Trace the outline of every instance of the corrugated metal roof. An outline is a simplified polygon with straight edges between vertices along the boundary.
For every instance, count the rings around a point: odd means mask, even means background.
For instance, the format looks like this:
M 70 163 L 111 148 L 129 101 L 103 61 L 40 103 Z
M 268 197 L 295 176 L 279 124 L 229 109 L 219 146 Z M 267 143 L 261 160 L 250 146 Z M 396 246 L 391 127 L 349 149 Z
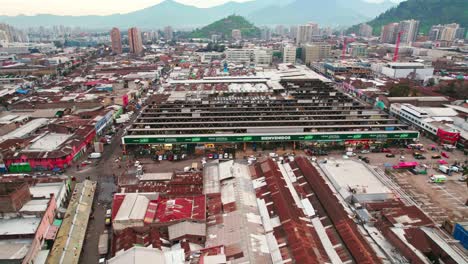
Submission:
M 168 227 L 169 239 L 170 240 L 174 240 L 182 237 L 186 235 L 192 235 L 205 237 L 206 235 L 206 224 L 204 223 L 199 223 L 193 222 L 185 221 L 170 226 Z
M 145 213 L 146 213 L 149 202 L 149 200 L 147 197 L 140 195 L 139 195 L 136 200 L 131 212 L 129 216 L 129 219 L 134 220 L 143 220 L 145 217 Z

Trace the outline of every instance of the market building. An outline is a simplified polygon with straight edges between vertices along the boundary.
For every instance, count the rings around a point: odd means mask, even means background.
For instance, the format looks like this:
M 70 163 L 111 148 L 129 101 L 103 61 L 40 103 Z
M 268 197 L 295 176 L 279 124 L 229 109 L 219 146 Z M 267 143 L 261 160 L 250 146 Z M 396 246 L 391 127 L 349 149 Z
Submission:
M 138 148 L 145 148 L 157 151 L 178 151 L 194 153 L 208 149 L 229 149 L 232 153 L 236 150 L 287 148 L 295 149 L 309 145 L 341 145 L 360 143 L 367 145 L 388 143 L 394 140 L 412 140 L 419 137 L 418 131 L 409 130 L 407 125 L 401 123 L 384 113 L 366 106 L 337 90 L 329 80 L 305 67 L 289 65 L 288 67 L 256 74 L 255 76 L 228 77 L 210 77 L 199 80 L 178 80 L 170 81 L 165 93 L 151 97 L 147 106 L 143 109 L 141 114 L 131 126 L 122 140 L 127 150 Z

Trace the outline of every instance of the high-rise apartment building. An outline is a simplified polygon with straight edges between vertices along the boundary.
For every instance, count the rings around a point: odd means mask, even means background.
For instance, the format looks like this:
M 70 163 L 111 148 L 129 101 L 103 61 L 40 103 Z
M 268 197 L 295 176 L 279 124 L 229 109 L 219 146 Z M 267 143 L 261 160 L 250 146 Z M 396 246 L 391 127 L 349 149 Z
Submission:
M 240 40 L 242 39 L 242 35 L 240 30 L 238 29 L 233 29 L 231 33 L 232 38 L 235 40 Z
M 459 39 L 461 40 L 465 39 L 465 28 L 459 27 L 458 27 L 455 34 L 455 39 Z
M 110 33 L 111 37 L 111 44 L 112 52 L 116 54 L 121 54 L 122 52 L 122 47 L 121 34 L 119 29 L 117 28 L 113 28 Z
M 452 41 L 456 39 L 464 39 L 464 35 L 465 29 L 461 27 L 460 26 L 459 24 L 455 23 L 450 23 L 452 24 L 438 25 L 433 25 L 430 30 L 429 33 L 429 39 L 433 41 L 439 41 L 437 40 L 446 41 Z
M 428 34 L 429 40 L 435 41 L 440 39 L 440 37 L 441 33 L 444 28 L 444 26 L 442 25 L 433 25 L 430 30 Z
M 416 41 L 417 36 L 419 31 L 419 22 L 420 21 L 411 19 L 412 20 L 408 20 L 400 21 L 397 32 L 401 32 L 401 43 L 409 44 Z
M 271 40 L 271 32 L 270 28 L 266 27 L 265 27 L 261 29 L 261 39 L 267 41 Z
M 313 43 L 311 44 L 307 44 L 303 46 L 302 55 L 302 59 L 305 64 L 309 64 L 313 62 L 319 61 L 330 57 L 331 49 L 331 45 L 327 43 Z
M 397 23 L 389 23 L 391 24 L 384 25 L 382 28 L 381 32 L 380 41 L 383 43 L 395 43 L 398 32 L 398 28 L 399 24 Z
M 167 40 L 172 40 L 173 38 L 173 28 L 170 26 L 166 26 L 164 29 L 164 38 Z
M 130 49 L 130 53 L 139 54 L 143 52 L 143 50 L 142 39 L 140 31 L 135 27 L 128 29 L 128 38 Z
M 275 28 L 275 33 L 280 36 L 285 36 L 286 32 L 286 28 L 282 25 L 277 25 Z
M 296 38 L 297 38 L 298 27 L 296 26 L 291 26 L 289 29 L 289 37 L 293 39 Z
M 364 24 L 360 24 L 359 29 L 359 36 L 368 38 L 372 36 L 372 33 L 373 29 L 370 25 L 363 23 Z
M 285 45 L 283 49 L 283 61 L 284 63 L 288 63 L 295 64 L 296 60 L 297 50 L 296 46 L 290 45 Z
M 320 32 L 318 24 L 312 23 L 308 23 L 308 24 L 299 26 L 297 31 L 296 44 L 302 44 L 307 43 L 312 41 L 313 36 L 317 36 L 321 33 Z

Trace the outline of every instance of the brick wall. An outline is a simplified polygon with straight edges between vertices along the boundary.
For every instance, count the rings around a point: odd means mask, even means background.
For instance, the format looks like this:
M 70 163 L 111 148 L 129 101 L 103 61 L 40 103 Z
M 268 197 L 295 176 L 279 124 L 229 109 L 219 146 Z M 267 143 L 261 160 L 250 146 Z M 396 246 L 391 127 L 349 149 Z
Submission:
M 25 183 L 0 183 L 0 213 L 7 213 L 16 212 L 21 209 L 24 204 L 31 200 L 31 194 L 28 185 Z

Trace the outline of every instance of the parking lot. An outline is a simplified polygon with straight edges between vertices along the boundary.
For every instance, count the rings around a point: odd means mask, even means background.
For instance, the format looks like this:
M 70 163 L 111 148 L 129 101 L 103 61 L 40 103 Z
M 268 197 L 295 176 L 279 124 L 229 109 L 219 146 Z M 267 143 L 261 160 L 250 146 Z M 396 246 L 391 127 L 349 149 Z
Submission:
M 452 172 L 451 176 L 447 176 L 447 181 L 441 184 L 431 183 L 429 179 L 431 175 L 444 175 L 439 169 L 439 160 L 444 160 L 450 165 L 459 162 L 464 165 L 468 157 L 464 155 L 462 151 L 458 150 L 447 152 L 449 158 L 432 159 L 431 156 L 439 154 L 443 151 L 439 149 L 434 151 L 428 150 L 421 153 L 427 158 L 419 161 L 413 157 L 413 150 L 401 148 L 390 148 L 390 151 L 395 154 L 395 157 L 387 157 L 387 153 L 372 153 L 362 154 L 357 151 L 356 156 L 350 158 L 355 159 L 359 156 L 366 156 L 369 160 L 369 165 L 383 172 L 390 164 L 395 165 L 399 163 L 402 155 L 405 162 L 416 162 L 427 167 L 427 175 L 421 174 L 416 175 L 407 170 L 387 170 L 386 176 L 398 185 L 404 193 L 410 197 L 436 222 L 440 224 L 447 219 L 459 221 L 468 219 L 468 208 L 465 204 L 468 198 L 468 190 L 467 183 L 459 181 L 462 174 L 461 172 Z M 320 157 L 320 159 L 343 158 L 343 153 L 331 153 L 327 156 Z M 421 138 L 420 141 L 425 147 L 436 143 L 426 138 Z M 421 166 L 417 168 L 423 169 Z

